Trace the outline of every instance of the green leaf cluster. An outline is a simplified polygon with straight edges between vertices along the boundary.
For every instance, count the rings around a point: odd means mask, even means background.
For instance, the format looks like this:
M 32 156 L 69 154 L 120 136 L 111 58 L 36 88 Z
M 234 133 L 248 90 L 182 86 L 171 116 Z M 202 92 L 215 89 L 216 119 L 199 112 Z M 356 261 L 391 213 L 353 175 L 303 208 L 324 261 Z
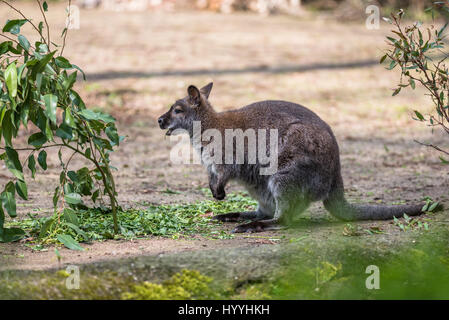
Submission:
M 95 202 L 105 194 L 109 197 L 113 215 L 117 204 L 115 187 L 110 167 L 110 153 L 119 145 L 123 138 L 118 135 L 114 118 L 104 113 L 88 109 L 80 96 L 74 88 L 79 72 L 85 75 L 80 68 L 61 55 L 63 48 L 51 42 L 49 38 L 44 37 L 42 21 L 37 28 L 29 19 L 8 20 L 1 31 L 8 36 L 8 41 L 0 43 L 0 159 L 12 175 L 12 179 L 4 187 L 0 194 L 0 243 L 18 240 L 24 233 L 18 230 L 4 228 L 5 216 L 16 217 L 16 197 L 28 200 L 28 185 L 25 176 L 27 168 L 33 179 L 38 171 L 48 169 L 46 150 L 56 147 L 62 169 L 58 186 L 55 189 L 53 200 L 55 210 L 61 214 L 66 206 L 73 209 L 85 208 L 83 201 L 86 197 Z M 21 32 L 21 27 L 28 23 L 35 27 L 40 39 L 32 44 Z M 71 171 L 70 163 L 74 156 L 86 159 L 93 166 Z M 26 133 L 30 132 L 26 146 L 16 146 L 15 140 L 22 131 Z M 43 15 L 49 8 L 45 1 L 42 8 Z M 69 157 L 63 155 L 64 150 L 69 151 Z M 116 232 L 118 226 L 114 218 Z
M 401 22 L 405 11 L 401 10 L 397 14 L 393 13 L 388 21 L 393 27 L 391 35 L 386 37 L 389 46 L 385 54 L 380 60 L 381 63 L 386 63 L 388 70 L 398 69 L 401 75 L 400 82 L 393 91 L 393 96 L 399 94 L 403 88 L 409 87 L 414 90 L 417 84 L 421 85 L 427 92 L 433 103 L 435 112 L 424 116 L 420 111 L 414 109 L 414 120 L 427 123 L 431 127 L 439 126 L 449 134 L 449 67 L 446 62 L 447 56 L 445 49 L 446 36 L 445 33 L 448 23 L 438 29 L 435 25 L 430 25 L 425 28 L 421 22 L 416 22 L 411 25 L 406 26 Z M 438 6 L 449 12 L 449 4 L 445 2 L 438 3 L 436 1 L 433 5 Z M 444 153 L 449 154 L 448 152 L 436 146 L 428 145 Z M 428 11 L 433 10 L 432 6 Z

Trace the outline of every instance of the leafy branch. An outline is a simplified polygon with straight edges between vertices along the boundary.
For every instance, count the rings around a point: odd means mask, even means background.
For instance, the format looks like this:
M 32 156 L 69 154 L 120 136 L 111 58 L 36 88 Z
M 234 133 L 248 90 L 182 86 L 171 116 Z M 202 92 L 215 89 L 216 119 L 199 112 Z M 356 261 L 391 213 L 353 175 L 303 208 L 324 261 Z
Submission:
M 37 26 L 19 10 L 5 1 L 0 0 L 0 5 L 5 4 L 24 19 L 9 20 L 3 28 L 1 36 L 7 40 L 0 44 L 0 152 L 0 159 L 11 173 L 13 177 L 5 186 L 0 195 L 0 243 L 20 240 L 26 234 L 19 228 L 4 228 L 5 212 L 11 217 L 16 217 L 16 195 L 28 201 L 28 189 L 24 173 L 27 166 L 34 180 L 38 165 L 43 171 L 47 170 L 47 148 L 59 148 L 58 155 L 62 168 L 58 185 L 53 195 L 54 217 L 47 222 L 40 231 L 43 238 L 61 223 L 61 215 L 73 216 L 77 210 L 87 208 L 82 199 L 88 197 L 95 203 L 106 194 L 109 198 L 115 233 L 119 232 L 117 213 L 118 204 L 116 187 L 110 164 L 110 155 L 123 139 L 118 135 L 114 118 L 107 114 L 87 109 L 82 99 L 73 87 L 77 79 L 78 71 L 85 75 L 81 69 L 62 56 L 66 44 L 67 26 L 62 33 L 63 43 L 62 47 L 51 42 L 48 22 L 46 16 L 49 4 L 36 0 L 44 20 Z M 41 38 L 32 45 L 25 36 L 21 34 L 21 27 L 27 23 L 31 24 Z M 72 160 L 76 155 L 92 164 L 92 168 L 83 167 L 76 170 L 71 170 Z M 16 148 L 14 144 L 20 130 L 28 134 L 27 146 Z M 71 151 L 69 157 L 65 162 L 62 155 L 63 150 Z M 61 241 L 65 242 L 74 240 L 68 235 L 61 235 Z M 25 158 L 18 155 L 23 152 L 28 152 Z M 77 243 L 71 243 L 70 247 L 77 247 Z M 50 44 L 56 48 L 51 52 Z M 44 37 L 44 23 L 47 33 Z
M 445 132 L 449 134 L 449 72 L 446 62 L 448 54 L 442 50 L 444 47 L 445 31 L 448 25 L 447 22 L 442 28 L 438 29 L 434 25 L 424 28 L 421 22 L 416 22 L 408 26 L 402 26 L 402 18 L 405 12 L 401 9 L 397 14 L 392 13 L 390 19 L 386 19 L 393 27 L 392 36 L 387 36 L 387 42 L 389 47 L 385 54 L 381 59 L 381 63 L 388 59 L 389 63 L 389 70 L 399 67 L 401 73 L 400 82 L 394 91 L 393 96 L 399 94 L 402 89 L 408 87 L 415 89 L 417 83 L 427 90 L 427 94 L 431 99 L 434 105 L 435 114 L 430 114 L 425 116 L 420 112 L 416 110 L 414 112 L 416 116 L 414 120 L 425 122 L 431 127 L 440 126 Z M 430 144 L 420 143 L 433 148 L 448 155 L 449 152 L 437 146 Z

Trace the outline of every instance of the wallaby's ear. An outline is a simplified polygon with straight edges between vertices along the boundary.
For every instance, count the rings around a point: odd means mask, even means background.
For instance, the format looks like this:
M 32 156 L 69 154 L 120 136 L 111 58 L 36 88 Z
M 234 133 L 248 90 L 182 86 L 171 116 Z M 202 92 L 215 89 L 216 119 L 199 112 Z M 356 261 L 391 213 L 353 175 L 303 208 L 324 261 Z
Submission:
M 199 106 L 201 101 L 200 90 L 199 92 L 198 88 L 192 85 L 190 85 L 187 90 L 188 92 L 189 98 L 192 104 L 196 106 Z
M 201 93 L 207 98 L 205 99 L 208 99 L 213 86 L 213 82 L 212 82 L 208 84 L 207 85 L 200 89 Z

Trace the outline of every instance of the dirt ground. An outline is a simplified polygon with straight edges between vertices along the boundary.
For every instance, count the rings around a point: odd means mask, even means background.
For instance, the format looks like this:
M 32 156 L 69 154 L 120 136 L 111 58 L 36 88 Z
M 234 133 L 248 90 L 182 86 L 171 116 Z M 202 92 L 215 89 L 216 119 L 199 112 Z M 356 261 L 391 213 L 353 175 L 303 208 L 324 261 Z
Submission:
M 440 162 L 438 153 L 416 143 L 414 139 L 444 146 L 446 136 L 410 118 L 415 108 L 423 113 L 431 111 L 431 103 L 422 90 L 406 91 L 395 97 L 390 95 L 398 79 L 398 73 L 385 70 L 378 62 L 385 45 L 384 38 L 389 25 L 382 23 L 380 30 L 367 30 L 364 22 L 347 24 L 313 16 L 298 18 L 280 16 L 262 17 L 251 14 L 224 15 L 205 12 L 137 12 L 123 13 L 81 9 L 81 29 L 69 31 L 65 55 L 86 72 L 88 80 L 76 86 L 88 106 L 108 111 L 118 119 L 118 127 L 126 139 L 112 157 L 112 165 L 118 168 L 116 178 L 120 204 L 127 208 L 150 204 L 194 202 L 206 198 L 200 189 L 208 186 L 205 170 L 199 165 L 172 165 L 168 159 L 173 144 L 157 126 L 156 120 L 175 100 L 184 96 L 189 84 L 201 86 L 213 80 L 214 86 L 210 99 L 217 110 L 227 110 L 262 100 L 277 99 L 292 101 L 306 106 L 314 111 L 330 124 L 340 144 L 342 168 L 347 197 L 352 201 L 392 203 L 420 201 L 426 195 L 444 203 L 447 198 L 448 183 L 446 166 Z M 294 231 L 266 232 L 254 237 L 239 235 L 227 240 L 213 240 L 197 237 L 181 240 L 151 238 L 146 240 L 98 242 L 87 246 L 88 250 L 79 252 L 62 249 L 63 263 L 85 263 L 122 257 L 225 247 L 252 246 L 278 243 L 283 236 L 294 238 L 307 234 L 325 241 L 330 233 L 341 234 L 344 224 L 338 223 L 325 212 L 321 204 L 315 204 L 303 215 L 305 226 Z M 38 172 L 35 182 L 30 180 L 28 203 L 20 202 L 19 217 L 23 217 L 29 212 L 37 212 L 42 215 L 51 213 L 51 196 L 59 177 L 57 153 L 49 155 L 49 169 L 46 173 Z M 59 266 L 52 248 L 45 252 L 34 252 L 22 243 L 0 244 L 0 269 L 42 269 Z M 379 226 L 386 233 L 373 236 L 382 241 L 397 241 L 401 234 L 400 229 L 388 222 L 359 223 L 362 228 Z M 64 7 L 51 3 L 49 14 L 53 37 L 56 42 L 64 23 Z M 20 4 L 25 13 L 37 18 L 39 12 L 30 4 Z M 430 218 L 434 224 L 445 223 L 447 211 Z M 0 169 L 0 185 L 4 185 L 10 175 L 4 167 Z M 1 6 L 0 21 L 5 21 L 10 12 Z M 227 193 L 242 189 L 232 184 Z M 164 193 L 165 189 L 175 190 L 177 194 Z M 231 230 L 232 226 L 224 225 L 225 230 Z

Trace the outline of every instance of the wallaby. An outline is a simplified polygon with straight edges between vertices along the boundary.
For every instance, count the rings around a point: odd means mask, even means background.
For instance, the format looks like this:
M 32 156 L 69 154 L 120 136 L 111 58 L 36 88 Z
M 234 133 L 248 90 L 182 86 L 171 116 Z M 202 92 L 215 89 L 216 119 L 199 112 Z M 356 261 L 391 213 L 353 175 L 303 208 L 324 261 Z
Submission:
M 261 165 L 259 161 L 255 163 L 217 163 L 211 160 L 210 151 L 202 145 L 198 150 L 208 171 L 210 188 L 214 198 L 221 200 L 225 198 L 225 186 L 231 179 L 243 184 L 251 196 L 258 201 L 257 211 L 229 213 L 215 216 L 221 222 L 253 221 L 237 226 L 233 232 L 258 232 L 278 228 L 289 223 L 292 217 L 306 210 L 311 202 L 321 200 L 328 211 L 333 215 L 343 220 L 380 220 L 407 215 L 412 216 L 419 215 L 422 211 L 423 204 L 407 205 L 361 205 L 348 203 L 344 196 L 344 189 L 340 165 L 339 148 L 331 128 L 312 111 L 300 105 L 284 101 L 265 101 L 257 102 L 236 110 L 216 112 L 208 100 L 213 84 L 211 83 L 200 89 L 192 85 L 188 87 L 187 96 L 175 102 L 158 120 L 161 129 L 168 129 L 166 135 L 170 135 L 177 129 L 186 130 L 190 136 L 191 142 L 194 138 L 194 123 L 200 121 L 202 133 L 209 129 L 216 129 L 222 134 L 228 129 L 254 130 L 263 129 L 276 129 L 278 133 L 277 150 L 268 150 L 268 153 L 277 152 L 277 171 L 268 175 L 260 174 Z M 250 156 L 245 148 L 245 162 Z

